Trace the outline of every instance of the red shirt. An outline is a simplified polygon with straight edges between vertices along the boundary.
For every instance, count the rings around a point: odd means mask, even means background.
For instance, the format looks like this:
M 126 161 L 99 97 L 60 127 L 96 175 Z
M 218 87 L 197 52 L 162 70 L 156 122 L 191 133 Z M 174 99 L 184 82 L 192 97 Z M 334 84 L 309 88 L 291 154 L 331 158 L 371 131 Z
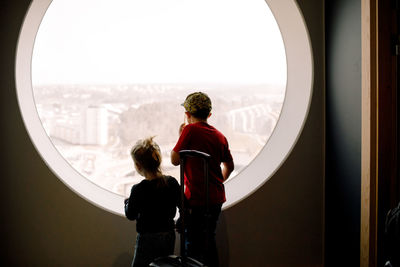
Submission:
M 209 164 L 209 190 L 210 204 L 220 204 L 226 201 L 221 166 L 221 162 L 229 162 L 233 160 L 229 148 L 228 142 L 224 135 L 212 126 L 204 122 L 198 122 L 185 126 L 177 143 L 173 150 L 178 153 L 181 150 L 196 150 L 210 154 L 211 158 Z M 201 159 L 193 158 L 188 157 L 186 161 L 185 170 L 185 195 L 188 200 L 190 205 L 197 206 L 205 204 L 205 185 L 204 178 L 203 163 Z

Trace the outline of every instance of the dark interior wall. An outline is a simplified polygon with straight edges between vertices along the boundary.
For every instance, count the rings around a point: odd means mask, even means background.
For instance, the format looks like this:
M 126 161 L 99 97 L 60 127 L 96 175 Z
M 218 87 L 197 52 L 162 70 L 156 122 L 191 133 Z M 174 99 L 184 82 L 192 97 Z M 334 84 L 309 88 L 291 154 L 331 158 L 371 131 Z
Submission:
M 360 234 L 361 157 L 361 0 L 356 0 L 326 1 L 326 82 L 326 189 L 326 266 L 359 266 Z M 346 265 L 342 262 L 346 258 Z
M 1 175 L 1 219 L 0 234 L 2 247 L 0 260 L 1 266 L 129 266 L 133 254 L 132 250 L 135 236 L 135 225 L 124 218 L 107 212 L 85 201 L 63 184 L 48 168 L 36 151 L 23 124 L 16 97 L 14 75 L 15 48 L 22 20 L 30 1 L 24 0 L 16 1 L 4 0 L 0 2 L 1 56 L 1 149 L 2 162 Z M 245 200 L 223 212 L 218 228 L 218 241 L 223 266 L 321 266 L 323 259 L 323 215 L 324 183 L 324 56 L 323 1 L 318 0 L 298 1 L 309 28 L 313 51 L 315 72 L 314 77 L 313 98 L 308 118 L 298 142 L 289 157 L 273 177 L 256 192 Z

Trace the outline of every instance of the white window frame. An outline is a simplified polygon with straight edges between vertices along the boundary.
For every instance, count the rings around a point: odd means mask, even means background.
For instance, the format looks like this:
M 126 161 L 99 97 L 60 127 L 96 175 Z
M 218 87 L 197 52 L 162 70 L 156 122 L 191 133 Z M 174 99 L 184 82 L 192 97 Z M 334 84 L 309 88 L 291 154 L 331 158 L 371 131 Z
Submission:
M 233 179 L 228 180 L 225 185 L 227 196 L 227 200 L 223 208 L 231 207 L 254 192 L 273 176 L 291 152 L 303 128 L 308 112 L 311 100 L 313 81 L 313 64 L 312 51 L 308 33 L 304 20 L 296 2 L 292 0 L 265 0 L 275 17 L 282 35 L 285 47 L 287 66 L 287 83 L 285 99 L 279 119 L 272 134 L 267 143 L 252 162 Z M 70 188 L 85 199 L 98 206 L 115 214 L 124 215 L 123 204 L 123 196 L 113 193 L 95 184 L 84 177 L 67 162 L 54 146 L 44 129 L 37 113 L 32 87 L 31 66 L 33 48 L 36 35 L 43 17 L 52 0 L 34 0 L 30 6 L 21 29 L 17 46 L 16 67 L 15 71 L 17 95 L 20 108 L 25 125 L 32 141 L 38 151 L 51 170 Z

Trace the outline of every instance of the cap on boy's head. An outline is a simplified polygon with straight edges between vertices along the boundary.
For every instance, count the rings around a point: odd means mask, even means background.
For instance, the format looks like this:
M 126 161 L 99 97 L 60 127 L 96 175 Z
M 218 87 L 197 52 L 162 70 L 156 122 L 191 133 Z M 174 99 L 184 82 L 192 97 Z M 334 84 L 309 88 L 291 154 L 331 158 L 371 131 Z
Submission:
M 202 119 L 206 119 L 211 111 L 212 107 L 212 104 L 210 99 L 207 94 L 200 92 L 196 92 L 188 95 L 185 100 L 182 106 L 184 106 L 185 110 L 194 116 Z

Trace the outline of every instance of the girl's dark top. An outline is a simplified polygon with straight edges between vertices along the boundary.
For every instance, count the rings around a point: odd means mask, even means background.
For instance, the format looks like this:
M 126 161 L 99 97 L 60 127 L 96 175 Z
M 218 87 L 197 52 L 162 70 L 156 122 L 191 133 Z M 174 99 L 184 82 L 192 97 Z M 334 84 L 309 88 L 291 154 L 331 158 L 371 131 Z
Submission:
M 147 233 L 166 232 L 174 229 L 174 219 L 180 196 L 180 187 L 176 179 L 170 176 L 164 176 L 164 181 L 160 178 L 149 180 L 145 179 L 132 187 L 130 197 L 125 200 L 125 215 L 130 220 L 137 220 L 136 228 L 138 233 Z

